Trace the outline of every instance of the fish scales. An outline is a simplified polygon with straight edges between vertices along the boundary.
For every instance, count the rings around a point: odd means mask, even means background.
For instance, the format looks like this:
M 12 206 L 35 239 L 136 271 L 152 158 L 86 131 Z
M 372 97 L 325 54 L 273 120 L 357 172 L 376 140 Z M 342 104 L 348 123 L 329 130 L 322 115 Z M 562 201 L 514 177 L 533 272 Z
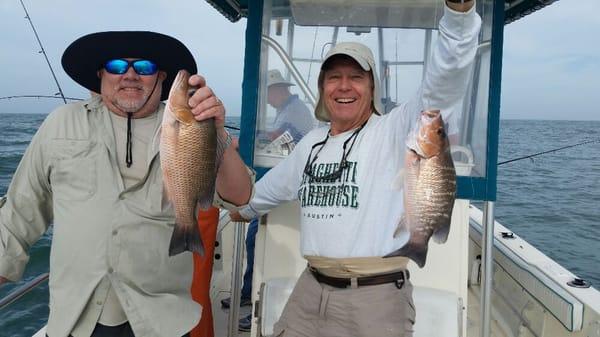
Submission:
M 415 213 L 418 217 L 418 220 L 423 228 L 427 229 L 424 233 L 428 239 L 439 226 L 438 224 L 449 222 L 452 209 L 454 203 L 455 189 L 456 184 L 455 179 L 455 172 L 449 153 L 445 153 L 427 160 L 421 160 L 420 172 L 414 198 L 417 199 Z

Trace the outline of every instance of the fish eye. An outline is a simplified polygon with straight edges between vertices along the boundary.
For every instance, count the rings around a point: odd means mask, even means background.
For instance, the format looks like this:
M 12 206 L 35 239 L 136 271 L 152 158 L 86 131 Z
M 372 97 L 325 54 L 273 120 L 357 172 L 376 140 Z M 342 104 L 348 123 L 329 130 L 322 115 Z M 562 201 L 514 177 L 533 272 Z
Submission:
M 445 133 L 443 128 L 441 128 L 437 130 L 437 134 L 443 137 L 445 137 Z

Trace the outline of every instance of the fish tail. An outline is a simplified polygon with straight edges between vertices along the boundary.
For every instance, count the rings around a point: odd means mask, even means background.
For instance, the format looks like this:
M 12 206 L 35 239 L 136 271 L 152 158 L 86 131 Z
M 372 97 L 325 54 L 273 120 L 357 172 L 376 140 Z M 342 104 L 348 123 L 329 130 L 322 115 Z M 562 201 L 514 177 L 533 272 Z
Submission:
M 400 256 L 404 256 L 409 258 L 415 262 L 421 268 L 425 266 L 428 249 L 428 245 L 415 244 L 410 242 L 401 248 L 389 254 L 384 256 L 384 258 L 389 257 Z
M 448 223 L 443 225 L 439 229 L 434 232 L 432 236 L 435 242 L 440 244 L 446 242 L 449 235 L 450 229 L 450 220 L 448 220 Z
M 187 250 L 187 251 L 196 252 L 202 256 L 204 255 L 204 249 L 199 229 L 197 225 L 191 226 L 182 226 L 176 224 L 170 241 L 169 252 L 169 256 L 173 256 L 181 253 Z

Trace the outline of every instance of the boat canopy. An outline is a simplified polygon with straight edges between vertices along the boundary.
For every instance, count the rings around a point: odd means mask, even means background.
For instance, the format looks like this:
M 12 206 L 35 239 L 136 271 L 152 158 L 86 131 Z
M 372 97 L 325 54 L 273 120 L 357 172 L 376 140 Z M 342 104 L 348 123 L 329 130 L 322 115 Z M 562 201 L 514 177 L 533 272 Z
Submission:
M 505 4 L 504 15 L 504 19 L 505 25 L 541 9 L 559 0 L 504 0 Z M 234 22 L 243 17 L 247 17 L 248 11 L 248 5 L 251 0 L 205 0 L 210 4 L 216 8 L 220 12 L 228 19 Z M 289 7 L 289 0 L 281 0 L 275 2 L 278 2 L 282 8 Z

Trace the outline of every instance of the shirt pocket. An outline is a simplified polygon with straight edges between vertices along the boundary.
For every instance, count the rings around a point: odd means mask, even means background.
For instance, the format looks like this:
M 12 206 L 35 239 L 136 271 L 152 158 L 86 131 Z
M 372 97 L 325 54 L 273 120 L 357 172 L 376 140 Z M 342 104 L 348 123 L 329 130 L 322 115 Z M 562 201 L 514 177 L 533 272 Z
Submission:
M 82 201 L 87 200 L 93 196 L 97 190 L 97 182 L 96 161 L 94 158 L 94 142 L 87 140 L 77 140 L 55 139 L 50 141 L 52 142 L 52 151 L 53 165 L 50 178 L 54 199 L 68 201 Z

